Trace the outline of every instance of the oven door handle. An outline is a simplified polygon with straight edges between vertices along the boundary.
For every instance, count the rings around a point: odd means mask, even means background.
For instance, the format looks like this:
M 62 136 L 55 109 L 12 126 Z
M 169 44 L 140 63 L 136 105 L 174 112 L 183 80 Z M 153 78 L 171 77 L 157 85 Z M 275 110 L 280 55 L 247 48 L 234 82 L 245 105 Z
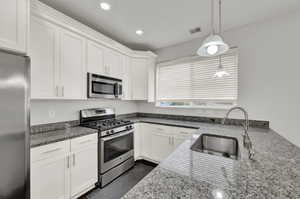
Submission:
M 110 136 L 102 138 L 101 137 L 101 142 L 103 142 L 114 139 L 115 138 L 124 136 L 135 132 L 133 131 L 128 131 L 130 132 L 126 131 L 128 132 L 119 133 L 115 135 Z

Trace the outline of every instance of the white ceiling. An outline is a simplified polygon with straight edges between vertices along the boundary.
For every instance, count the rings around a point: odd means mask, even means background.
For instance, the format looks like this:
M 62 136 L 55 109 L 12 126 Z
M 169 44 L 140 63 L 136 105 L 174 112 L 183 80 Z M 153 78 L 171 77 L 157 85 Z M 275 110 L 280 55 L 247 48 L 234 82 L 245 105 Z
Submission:
M 72 17 L 133 49 L 142 50 L 154 50 L 194 39 L 195 38 L 204 36 L 208 34 L 210 30 L 210 0 L 105 0 L 112 3 L 112 10 L 108 11 L 101 10 L 99 4 L 100 0 L 40 0 L 43 2 Z M 225 30 L 264 20 L 273 16 L 294 11 L 300 9 L 300 0 L 223 0 L 223 22 Z M 190 28 L 198 27 L 199 25 L 203 31 L 192 36 L 189 32 Z M 144 35 L 139 36 L 134 33 L 138 29 L 144 30 Z

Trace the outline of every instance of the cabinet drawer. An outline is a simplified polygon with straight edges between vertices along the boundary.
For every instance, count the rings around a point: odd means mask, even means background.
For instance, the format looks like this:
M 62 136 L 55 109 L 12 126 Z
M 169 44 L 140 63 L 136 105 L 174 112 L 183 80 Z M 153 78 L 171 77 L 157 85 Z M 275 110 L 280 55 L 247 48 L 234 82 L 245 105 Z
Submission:
M 189 136 L 193 134 L 193 133 L 197 131 L 197 129 L 188 128 L 178 127 L 168 127 L 170 128 L 169 131 L 173 134 L 180 136 Z
M 91 145 L 99 143 L 98 142 L 98 134 L 96 133 L 93 134 L 84 136 L 72 139 L 71 142 L 71 151 L 77 150 L 82 148 L 87 147 Z
M 69 151 L 69 141 L 62 141 L 60 142 L 59 142 L 42 146 L 31 149 L 31 161 L 33 162 L 49 158 L 57 156 L 66 156 Z

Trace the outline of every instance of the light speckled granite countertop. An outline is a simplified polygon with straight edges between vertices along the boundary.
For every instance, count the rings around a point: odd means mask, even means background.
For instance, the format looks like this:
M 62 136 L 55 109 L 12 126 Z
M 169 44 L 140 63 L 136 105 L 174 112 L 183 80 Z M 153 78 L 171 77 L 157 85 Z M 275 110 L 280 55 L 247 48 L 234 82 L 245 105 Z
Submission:
M 191 151 L 190 146 L 194 143 L 196 136 L 192 137 L 180 146 L 165 160 L 124 196 L 123 199 L 217 199 L 223 199 L 227 198 L 242 199 L 300 199 L 300 149 L 283 138 L 272 130 L 266 129 L 252 129 L 248 130 L 256 152 L 255 161 L 248 160 L 246 151 L 241 146 L 241 158 L 239 161 Z M 202 133 L 208 133 L 225 135 L 237 137 L 241 145 L 241 128 L 237 127 L 205 124 L 198 131 L 198 137 Z
M 90 134 L 97 133 L 98 131 L 93 129 L 82 127 L 73 127 L 63 130 L 50 131 L 46 132 L 37 134 L 32 134 L 31 136 L 31 140 L 30 144 L 31 148 L 32 148 L 48 144 L 73 138 Z

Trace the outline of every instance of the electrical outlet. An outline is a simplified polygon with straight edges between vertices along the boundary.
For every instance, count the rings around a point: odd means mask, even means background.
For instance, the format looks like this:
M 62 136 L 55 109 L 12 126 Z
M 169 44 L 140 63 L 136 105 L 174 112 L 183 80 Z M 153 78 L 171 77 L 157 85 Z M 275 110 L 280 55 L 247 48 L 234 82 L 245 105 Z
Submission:
M 49 118 L 54 118 L 55 116 L 55 111 L 51 110 L 48 111 Z

